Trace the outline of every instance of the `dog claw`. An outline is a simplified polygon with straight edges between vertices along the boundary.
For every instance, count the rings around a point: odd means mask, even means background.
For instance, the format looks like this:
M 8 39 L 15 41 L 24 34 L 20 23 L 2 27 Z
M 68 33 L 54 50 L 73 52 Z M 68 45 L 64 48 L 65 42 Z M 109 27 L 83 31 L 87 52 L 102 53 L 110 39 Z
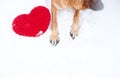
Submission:
M 57 40 L 57 44 L 58 44 L 60 40 Z
M 70 35 L 74 41 L 75 37 L 75 35 L 74 37 L 72 33 L 70 33 Z
M 50 42 L 53 46 L 57 46 L 57 44 L 58 44 L 60 40 L 59 41 L 59 36 L 57 35 L 51 35 L 50 38 Z
M 79 35 L 71 32 L 70 31 L 70 36 L 72 37 L 73 41 L 77 35 L 78 36 Z
M 52 40 L 50 40 L 51 45 L 52 44 Z
M 57 44 L 61 41 L 59 39 L 54 41 L 50 40 L 50 42 L 53 46 L 57 46 Z

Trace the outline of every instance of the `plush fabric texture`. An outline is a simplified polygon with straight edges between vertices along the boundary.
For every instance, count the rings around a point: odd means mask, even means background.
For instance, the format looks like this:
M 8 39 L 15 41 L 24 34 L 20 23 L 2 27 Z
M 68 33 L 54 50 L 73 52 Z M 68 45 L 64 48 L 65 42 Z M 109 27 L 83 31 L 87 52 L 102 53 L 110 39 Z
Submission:
M 13 21 L 12 25 L 14 32 L 18 34 L 23 36 L 36 37 L 42 35 L 44 32 L 45 34 L 45 32 L 48 28 L 50 21 L 51 16 L 50 18 L 50 12 L 49 11 L 46 7 L 42 6 L 38 6 L 34 8 L 33 8 L 29 14 L 22 14 L 16 17 Z

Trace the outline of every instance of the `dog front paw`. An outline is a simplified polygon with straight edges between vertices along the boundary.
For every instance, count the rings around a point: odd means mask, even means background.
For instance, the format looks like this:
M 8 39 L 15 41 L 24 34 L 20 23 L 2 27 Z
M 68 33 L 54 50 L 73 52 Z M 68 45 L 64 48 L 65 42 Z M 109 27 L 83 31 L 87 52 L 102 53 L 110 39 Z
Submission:
M 59 42 L 60 40 L 58 35 L 56 34 L 53 35 L 53 33 L 50 37 L 50 43 L 54 46 L 56 46 Z
M 70 37 L 71 35 L 72 39 L 75 39 L 76 36 L 78 36 L 79 29 L 76 29 L 72 28 L 70 32 Z

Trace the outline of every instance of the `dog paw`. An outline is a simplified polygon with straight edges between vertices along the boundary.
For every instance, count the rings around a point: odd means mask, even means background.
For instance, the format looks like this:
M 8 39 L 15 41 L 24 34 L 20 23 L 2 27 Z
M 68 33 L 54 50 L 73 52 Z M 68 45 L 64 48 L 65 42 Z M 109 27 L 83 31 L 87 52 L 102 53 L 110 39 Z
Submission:
M 78 29 L 74 29 L 72 28 L 70 32 L 70 37 L 71 35 L 72 39 L 75 39 L 76 36 L 78 36 L 78 32 L 79 30 Z
M 59 43 L 60 39 L 59 41 L 59 36 L 57 35 L 51 35 L 50 38 L 50 43 L 54 46 L 55 46 Z

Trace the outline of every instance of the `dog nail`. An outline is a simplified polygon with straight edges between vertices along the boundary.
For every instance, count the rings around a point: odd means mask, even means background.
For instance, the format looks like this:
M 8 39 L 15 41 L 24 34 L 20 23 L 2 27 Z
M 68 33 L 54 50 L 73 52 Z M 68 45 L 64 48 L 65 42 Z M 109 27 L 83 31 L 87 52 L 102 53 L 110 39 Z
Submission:
M 50 40 L 50 43 L 52 43 L 52 40 Z

